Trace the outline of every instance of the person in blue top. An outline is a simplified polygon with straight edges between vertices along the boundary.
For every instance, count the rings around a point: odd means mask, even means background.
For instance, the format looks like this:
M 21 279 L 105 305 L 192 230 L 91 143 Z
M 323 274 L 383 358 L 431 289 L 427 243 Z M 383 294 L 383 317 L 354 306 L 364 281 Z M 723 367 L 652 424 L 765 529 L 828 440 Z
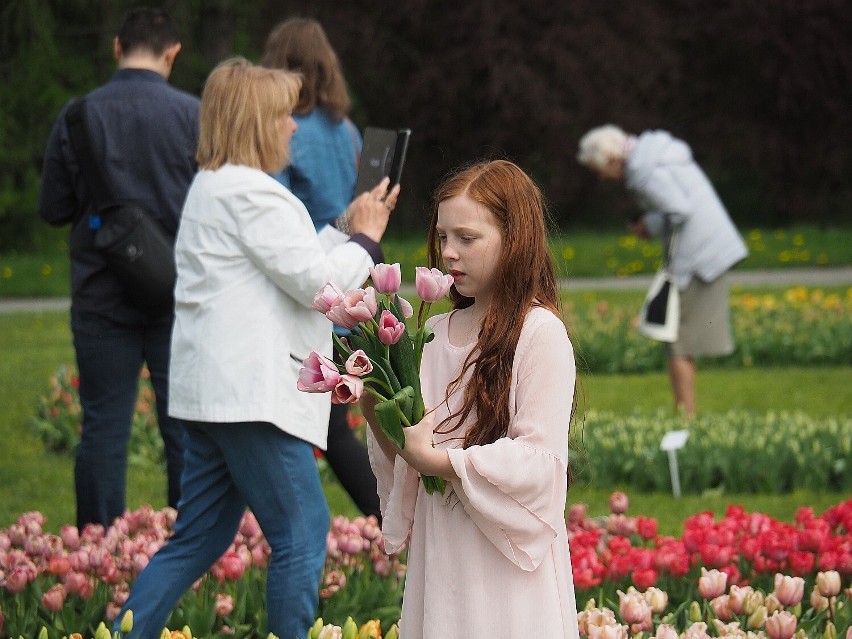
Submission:
M 303 83 L 293 117 L 299 126 L 290 143 L 290 165 L 274 176 L 304 203 L 318 232 L 327 225 L 338 225 L 339 218 L 353 199 L 363 138 L 348 116 L 351 103 L 339 60 L 321 24 L 309 18 L 291 18 L 275 26 L 268 35 L 260 65 L 267 67 L 299 72 Z M 361 511 L 381 520 L 375 477 L 372 472 L 365 446 L 357 440 L 348 425 L 348 405 L 333 404 L 329 424 L 328 443 L 325 457 L 341 484 Z

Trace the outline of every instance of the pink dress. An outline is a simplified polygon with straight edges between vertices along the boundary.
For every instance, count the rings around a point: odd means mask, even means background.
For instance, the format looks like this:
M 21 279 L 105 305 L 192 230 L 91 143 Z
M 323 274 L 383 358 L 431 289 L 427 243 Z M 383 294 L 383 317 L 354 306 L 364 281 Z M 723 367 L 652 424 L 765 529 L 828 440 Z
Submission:
M 417 472 L 398 456 L 393 460 L 386 457 L 368 429 L 368 444 L 382 508 L 386 552 L 393 554 L 410 538 L 400 633 L 401 639 L 480 639 L 533 637 L 578 638 L 577 615 L 565 518 L 568 427 L 575 381 L 574 352 L 562 321 L 550 311 L 537 308 L 528 313 L 516 351 L 510 392 L 511 420 L 508 436 L 492 444 L 464 449 L 456 438 L 462 431 L 434 437 L 439 446 L 448 449 L 452 465 L 460 480 L 448 483 L 445 495 L 426 495 Z M 449 343 L 448 328 L 452 313 L 431 318 L 436 338 L 425 347 L 421 371 L 426 408 L 437 406 L 436 423 L 459 408 L 461 391 L 445 400 L 446 387 L 455 379 L 473 345 L 458 347 Z

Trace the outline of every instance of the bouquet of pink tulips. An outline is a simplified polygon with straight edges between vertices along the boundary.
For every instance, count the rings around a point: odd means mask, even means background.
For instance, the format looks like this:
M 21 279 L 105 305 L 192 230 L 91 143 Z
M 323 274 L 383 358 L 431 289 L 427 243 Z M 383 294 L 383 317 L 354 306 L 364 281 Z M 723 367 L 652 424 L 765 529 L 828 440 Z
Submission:
M 413 315 L 412 305 L 398 294 L 401 283 L 400 264 L 379 264 L 369 269 L 372 285 L 344 292 L 329 282 L 317 293 L 312 306 L 337 325 L 350 330 L 351 334 L 344 338 L 333 335 L 335 350 L 342 363 L 338 364 L 314 351 L 304 360 L 297 385 L 299 390 L 306 392 L 331 392 L 333 403 L 355 403 L 365 391 L 379 400 L 375 408 L 376 417 L 384 433 L 401 449 L 405 446 L 404 428 L 419 422 L 424 416 L 425 408 L 421 392 L 419 370 L 424 345 L 434 337 L 430 328 L 420 324 L 412 336 L 406 328 L 405 320 Z M 426 305 L 426 314 L 431 303 L 445 297 L 453 282 L 452 276 L 424 267 L 416 267 L 416 293 Z M 444 480 L 438 477 L 421 476 L 427 493 L 444 492 Z

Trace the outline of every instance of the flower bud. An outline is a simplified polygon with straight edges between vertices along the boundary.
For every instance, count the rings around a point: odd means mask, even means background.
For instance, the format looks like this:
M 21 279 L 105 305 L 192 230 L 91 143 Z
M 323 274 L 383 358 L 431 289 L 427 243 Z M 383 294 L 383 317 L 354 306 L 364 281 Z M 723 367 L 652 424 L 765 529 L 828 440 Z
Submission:
M 351 616 L 346 619 L 342 628 L 342 639 L 357 639 L 357 634 L 358 630 L 357 626 Z
M 393 624 L 385 635 L 385 639 L 399 639 L 399 632 L 397 624 Z
M 377 292 L 383 294 L 392 294 L 398 291 L 401 285 L 401 269 L 399 263 L 389 264 L 381 263 L 369 268 L 370 276 L 374 287 Z
M 102 620 L 95 631 L 94 635 L 94 639 L 111 639 L 111 635 L 104 622 Z
M 130 633 L 133 627 L 133 610 L 128 610 L 122 618 L 120 625 L 120 631 L 122 634 L 126 634 Z
M 747 594 L 743 602 L 743 610 L 746 615 L 751 615 L 760 607 L 764 605 L 764 596 L 762 592 L 758 590 L 753 590 Z
M 827 621 L 825 628 L 822 634 L 822 639 L 836 639 L 837 635 L 837 631 L 835 626 L 832 621 Z
M 765 606 L 759 606 L 748 616 L 747 623 L 748 628 L 753 629 L 761 628 L 767 620 L 767 610 Z
M 323 625 L 323 621 L 322 617 L 318 617 L 312 627 L 309 630 L 306 639 L 318 639 L 319 632 L 322 630 Z
M 688 618 L 691 622 L 696 623 L 701 621 L 702 617 L 701 609 L 697 601 L 692 601 L 689 606 L 688 611 Z

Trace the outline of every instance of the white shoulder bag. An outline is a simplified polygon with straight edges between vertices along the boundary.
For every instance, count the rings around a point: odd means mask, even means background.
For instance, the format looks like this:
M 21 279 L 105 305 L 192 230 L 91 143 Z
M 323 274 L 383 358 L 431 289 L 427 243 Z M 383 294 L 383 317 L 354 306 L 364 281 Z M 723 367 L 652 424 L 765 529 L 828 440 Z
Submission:
M 676 282 L 669 269 L 669 261 L 675 244 L 676 232 L 673 232 L 664 256 L 663 264 L 655 275 L 643 302 L 639 313 L 637 330 L 645 336 L 658 341 L 671 343 L 677 341 L 680 318 L 680 311 L 679 294 Z

